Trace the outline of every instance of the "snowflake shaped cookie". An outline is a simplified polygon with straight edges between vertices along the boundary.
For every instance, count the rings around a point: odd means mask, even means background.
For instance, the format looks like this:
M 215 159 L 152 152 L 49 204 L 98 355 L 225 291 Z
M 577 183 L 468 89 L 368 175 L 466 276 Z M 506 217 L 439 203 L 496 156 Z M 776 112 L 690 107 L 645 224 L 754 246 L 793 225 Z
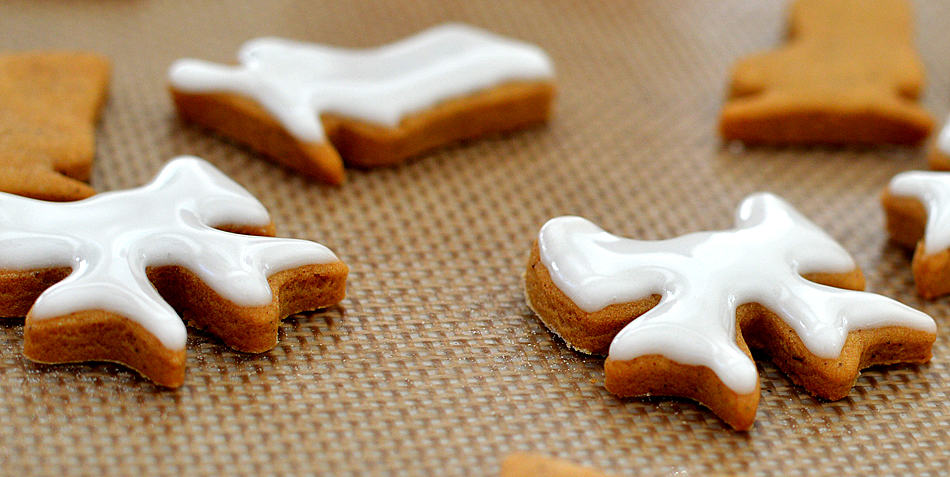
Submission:
M 5 316 L 26 316 L 23 353 L 36 362 L 54 363 L 102 360 L 123 363 L 159 384 L 175 388 L 183 383 L 186 333 L 182 318 L 222 338 L 230 347 L 247 352 L 263 352 L 276 345 L 279 319 L 294 313 L 326 307 L 338 303 L 344 296 L 347 268 L 328 248 L 310 241 L 268 237 L 274 230 L 266 209 L 249 193 L 205 161 L 191 156 L 173 159 L 151 183 L 136 189 L 104 193 L 78 202 L 57 204 L 0 193 L 0 311 Z
M 913 274 L 918 292 L 921 296 L 931 299 L 950 292 L 950 172 L 918 171 L 908 171 L 895 176 L 883 193 L 882 202 L 887 218 L 887 228 L 893 241 L 915 250 L 912 265 Z
M 461 24 L 444 24 L 382 47 L 356 50 L 274 38 L 256 38 L 244 44 L 238 54 L 239 66 L 227 66 L 194 59 L 179 59 L 169 69 L 169 81 L 176 106 L 181 117 L 217 131 L 311 177 L 336 184 L 344 180 L 343 163 L 363 167 L 391 165 L 429 149 L 456 141 L 542 122 L 549 117 L 554 95 L 553 66 L 541 48 Z
M 779 198 L 769 194 L 756 194 L 745 199 L 737 211 L 737 228 L 725 231 L 696 233 L 662 241 L 640 241 L 613 236 L 581 217 L 561 217 L 550 220 L 540 231 L 525 277 L 528 304 L 548 327 L 580 351 L 608 355 L 605 365 L 606 388 L 619 396 L 660 395 L 687 397 L 702 403 L 736 429 L 749 429 L 753 422 L 759 398 L 759 378 L 749 349 L 765 349 L 792 380 L 813 394 L 832 400 L 846 396 L 862 368 L 877 364 L 928 362 L 936 325 L 930 317 L 886 297 L 859 291 L 864 285 L 863 275 L 843 247 Z

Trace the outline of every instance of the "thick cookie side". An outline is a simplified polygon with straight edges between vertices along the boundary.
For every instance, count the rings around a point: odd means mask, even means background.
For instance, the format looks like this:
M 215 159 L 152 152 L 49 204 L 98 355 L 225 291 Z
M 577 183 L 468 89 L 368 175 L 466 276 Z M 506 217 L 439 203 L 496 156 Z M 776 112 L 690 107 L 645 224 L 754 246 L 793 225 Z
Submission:
M 217 294 L 188 269 L 176 266 L 150 268 L 147 275 L 165 300 L 191 325 L 208 331 L 221 339 L 230 347 L 239 351 L 251 353 L 265 352 L 276 346 L 278 329 L 281 320 L 295 313 L 325 308 L 340 302 L 345 296 L 345 281 L 349 268 L 342 262 L 327 264 L 315 264 L 282 271 L 268 277 L 274 299 L 270 304 L 258 307 L 244 307 L 236 305 Z
M 888 188 L 882 192 L 881 201 L 886 219 L 886 228 L 892 241 L 908 249 L 914 250 L 911 268 L 918 294 L 928 300 L 950 293 L 950 248 L 927 254 L 927 246 L 924 237 L 928 219 L 928 213 L 924 205 L 918 198 L 893 194 Z
M 655 306 L 660 300 L 660 295 L 653 295 L 631 303 L 611 305 L 601 310 L 591 313 L 583 311 L 553 283 L 547 269 L 541 261 L 537 241 L 534 242 L 524 277 L 524 284 L 527 304 L 549 330 L 561 338 L 571 348 L 589 354 L 606 356 L 611 342 L 618 332 L 630 322 Z
M 21 271 L 0 271 L 0 316 L 26 316 L 24 336 L 24 354 L 32 361 L 49 364 L 94 361 L 107 361 L 126 365 L 157 384 L 168 387 L 182 386 L 185 370 L 185 349 L 169 349 L 140 325 L 122 315 L 102 310 L 88 310 L 40 320 L 33 319 L 27 312 L 43 291 L 69 275 L 68 267 Z M 277 272 L 267 278 L 274 299 L 269 305 L 255 307 L 239 306 L 219 295 L 190 270 L 179 266 L 148 267 L 146 275 L 164 299 L 191 325 L 206 330 L 224 341 L 229 347 L 243 352 L 258 353 L 270 350 L 276 345 L 279 322 L 286 317 L 300 312 L 320 309 L 339 303 L 345 296 L 345 282 L 349 268 L 342 262 L 313 264 Z M 236 233 L 271 236 L 273 225 L 266 227 L 224 226 L 220 228 Z
M 329 143 L 304 143 L 295 138 L 263 108 L 251 99 L 230 93 L 196 94 L 185 93 L 171 88 L 171 94 L 179 115 L 184 119 L 215 131 L 226 137 L 270 158 L 276 162 L 312 178 L 331 184 L 341 184 L 344 179 L 343 163 L 336 149 Z
M 509 82 L 508 83 L 459 98 L 445 101 L 427 110 L 408 116 L 402 120 L 397 128 L 388 128 L 334 114 L 325 114 L 322 119 L 330 141 L 340 154 L 347 165 L 359 167 L 374 167 L 395 165 L 429 150 L 457 142 L 490 134 L 511 131 L 546 122 L 551 117 L 555 88 L 553 82 Z
M 344 178 L 343 164 L 359 167 L 392 166 L 424 152 L 462 140 L 523 128 L 549 120 L 555 89 L 550 82 L 520 82 L 507 84 L 441 103 L 429 109 L 404 118 L 396 128 L 386 127 L 331 113 L 322 114 L 321 119 L 328 138 L 328 142 L 310 143 L 298 140 L 259 105 L 249 98 L 227 93 L 191 94 L 171 89 L 172 97 L 182 118 L 213 130 L 309 177 L 332 184 L 341 184 Z

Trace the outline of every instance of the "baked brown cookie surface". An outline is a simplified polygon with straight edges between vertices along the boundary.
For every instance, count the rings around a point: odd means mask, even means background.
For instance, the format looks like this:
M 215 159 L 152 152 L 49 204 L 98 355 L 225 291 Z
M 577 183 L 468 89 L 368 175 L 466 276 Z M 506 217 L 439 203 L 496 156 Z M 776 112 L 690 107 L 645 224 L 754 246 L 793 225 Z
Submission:
M 927 138 L 933 126 L 932 118 L 917 104 L 924 82 L 923 66 L 913 46 L 912 15 L 906 0 L 797 0 L 791 7 L 788 45 L 774 51 L 740 60 L 733 70 L 728 99 L 721 113 L 719 128 L 723 139 L 764 144 L 858 143 L 875 144 L 888 143 L 915 144 Z
M 0 54 L 0 191 L 51 201 L 66 201 L 82 199 L 96 193 L 88 184 L 95 150 L 95 124 L 106 98 L 111 67 L 108 60 L 96 54 L 73 52 L 27 52 Z
M 273 238 L 274 227 L 264 207 L 253 196 L 204 161 L 188 156 L 171 161 L 151 183 L 137 189 L 105 193 L 77 202 L 51 203 L 0 193 L 4 213 L 0 223 L 0 316 L 25 316 L 24 353 L 31 360 L 44 363 L 111 361 L 127 365 L 161 386 L 178 387 L 185 381 L 185 321 L 217 336 L 234 349 L 258 354 L 276 346 L 279 321 L 290 314 L 332 306 L 344 298 L 347 267 L 328 248 L 310 241 Z
M 430 149 L 457 141 L 520 128 L 548 120 L 554 96 L 553 69 L 547 56 L 539 48 L 463 25 L 450 24 L 436 27 L 395 43 L 368 50 L 350 50 L 273 38 L 259 38 L 245 43 L 239 54 L 241 66 L 229 67 L 196 60 L 179 60 L 170 69 L 171 94 L 181 118 L 211 129 L 312 178 L 337 185 L 344 180 L 343 165 L 370 167 L 394 165 Z
M 812 394 L 832 401 L 847 396 L 862 368 L 879 364 L 928 362 L 937 329 L 931 317 L 879 295 L 862 292 L 864 280 L 860 269 L 837 243 L 778 197 L 768 194 L 748 196 L 737 211 L 737 228 L 728 231 L 696 233 L 664 241 L 638 241 L 614 236 L 580 217 L 558 217 L 544 225 L 531 252 L 525 277 L 526 302 L 544 324 L 576 350 L 605 355 L 605 386 L 617 396 L 674 396 L 690 398 L 704 405 L 737 430 L 751 428 L 759 401 L 759 380 L 750 349 L 764 349 L 782 371 Z

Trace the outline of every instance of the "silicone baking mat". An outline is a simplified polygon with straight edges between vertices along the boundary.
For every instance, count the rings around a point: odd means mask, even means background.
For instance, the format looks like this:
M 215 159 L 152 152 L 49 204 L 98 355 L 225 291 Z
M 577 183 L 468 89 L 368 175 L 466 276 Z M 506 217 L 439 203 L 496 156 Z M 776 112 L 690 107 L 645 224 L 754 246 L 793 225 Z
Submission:
M 22 319 L 0 320 L 0 473 L 10 475 L 247 475 L 292 474 L 495 475 L 501 457 L 514 450 L 538 451 L 625 475 L 944 473 L 950 466 L 950 297 L 926 303 L 914 294 L 908 254 L 887 242 L 877 195 L 889 178 L 899 171 L 925 167 L 924 148 L 740 148 L 723 146 L 714 131 L 730 66 L 740 56 L 777 46 L 783 38 L 787 4 L 776 1 L 647 1 L 615 2 L 446 0 L 366 1 L 8 0 L 0 3 L 0 49 L 88 49 L 108 55 L 115 62 L 111 95 L 99 129 L 93 183 L 100 191 L 133 187 L 149 180 L 170 157 L 186 153 L 204 157 L 257 195 L 271 211 L 280 235 L 318 240 L 335 250 L 351 267 L 347 297 L 338 308 L 285 320 L 276 349 L 260 355 L 238 354 L 199 330 L 189 330 L 187 382 L 178 390 L 162 390 L 124 368 L 110 364 L 40 366 L 22 358 Z M 761 190 L 777 192 L 840 241 L 866 271 L 870 288 L 933 314 L 941 328 L 930 365 L 869 369 L 845 400 L 823 403 L 794 386 L 768 362 L 759 362 L 763 397 L 752 432 L 734 433 L 711 413 L 689 401 L 670 399 L 616 399 L 602 388 L 602 360 L 575 353 L 545 330 L 524 304 L 520 279 L 532 237 L 547 218 L 563 214 L 582 214 L 615 233 L 646 239 L 667 238 L 694 231 L 731 227 L 734 208 L 746 194 Z M 541 45 L 557 63 L 559 92 L 556 118 L 547 126 L 444 148 L 399 167 L 371 171 L 349 170 L 348 182 L 339 189 L 312 182 L 176 119 L 165 88 L 165 70 L 174 59 L 187 56 L 228 63 L 243 40 L 267 34 L 354 47 L 381 45 L 443 21 L 462 21 Z M 924 105 L 940 120 L 950 107 L 949 3 L 917 2 L 917 41 L 929 75 Z

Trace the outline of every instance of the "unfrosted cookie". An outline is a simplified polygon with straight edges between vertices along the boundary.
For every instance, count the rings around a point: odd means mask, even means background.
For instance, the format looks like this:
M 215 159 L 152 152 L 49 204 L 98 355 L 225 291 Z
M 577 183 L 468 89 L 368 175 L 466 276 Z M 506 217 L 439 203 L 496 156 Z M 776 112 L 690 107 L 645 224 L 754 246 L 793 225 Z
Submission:
M 887 229 L 893 241 L 910 249 L 915 249 L 912 265 L 913 274 L 918 293 L 925 298 L 931 299 L 950 292 L 950 172 L 910 171 L 896 175 L 882 194 L 882 204 L 886 215 Z
M 99 55 L 76 52 L 25 52 L 0 54 L 0 191 L 51 201 L 65 201 L 82 199 L 96 193 L 85 181 L 89 180 L 95 149 L 95 125 L 107 94 L 110 70 L 109 61 Z
M 931 117 L 917 103 L 924 81 L 923 67 L 913 45 L 912 14 L 906 0 L 796 0 L 791 9 L 788 45 L 774 51 L 750 57 L 739 62 L 733 71 L 729 96 L 720 116 L 720 131 L 723 139 L 766 144 L 851 143 L 917 143 L 926 138 L 933 127 Z
M 662 241 L 640 241 L 613 236 L 581 217 L 561 217 L 550 220 L 542 228 L 531 253 L 525 277 L 526 300 L 545 325 L 574 348 L 587 353 L 606 354 L 605 386 L 618 396 L 682 396 L 702 403 L 735 429 L 744 430 L 752 426 L 759 399 L 759 379 L 749 349 L 764 349 L 792 380 L 814 395 L 833 401 L 847 396 L 862 368 L 880 364 L 928 362 L 935 337 L 935 322 L 927 315 L 882 296 L 859 291 L 864 285 L 863 275 L 848 253 L 835 241 L 782 200 L 772 194 L 755 194 L 745 199 L 738 209 L 735 230 L 696 233 Z
M 0 316 L 25 316 L 24 354 L 32 360 L 45 363 L 115 361 L 134 369 L 160 386 L 179 387 L 184 379 L 186 330 L 181 318 L 210 332 L 238 351 L 263 352 L 276 346 L 278 322 L 290 314 L 334 305 L 344 298 L 347 267 L 328 248 L 314 242 L 270 237 L 275 229 L 263 205 L 237 184 L 202 159 L 183 157 L 171 161 L 151 183 L 136 189 L 103 193 L 78 202 L 51 203 L 0 193 Z
M 169 70 L 172 97 L 182 118 L 214 130 L 308 176 L 337 185 L 344 179 L 343 161 L 352 166 L 371 167 L 395 164 L 429 149 L 464 139 L 523 127 L 548 120 L 554 95 L 553 68 L 547 55 L 537 47 L 463 25 L 446 24 L 379 48 L 360 50 L 336 48 L 275 38 L 261 38 L 249 41 L 239 50 L 239 66 L 228 66 L 190 59 L 176 61 Z
M 532 453 L 513 453 L 506 457 L 502 463 L 500 477 L 608 477 L 607 475 L 597 470 L 588 467 L 584 467 L 565 460 Z

